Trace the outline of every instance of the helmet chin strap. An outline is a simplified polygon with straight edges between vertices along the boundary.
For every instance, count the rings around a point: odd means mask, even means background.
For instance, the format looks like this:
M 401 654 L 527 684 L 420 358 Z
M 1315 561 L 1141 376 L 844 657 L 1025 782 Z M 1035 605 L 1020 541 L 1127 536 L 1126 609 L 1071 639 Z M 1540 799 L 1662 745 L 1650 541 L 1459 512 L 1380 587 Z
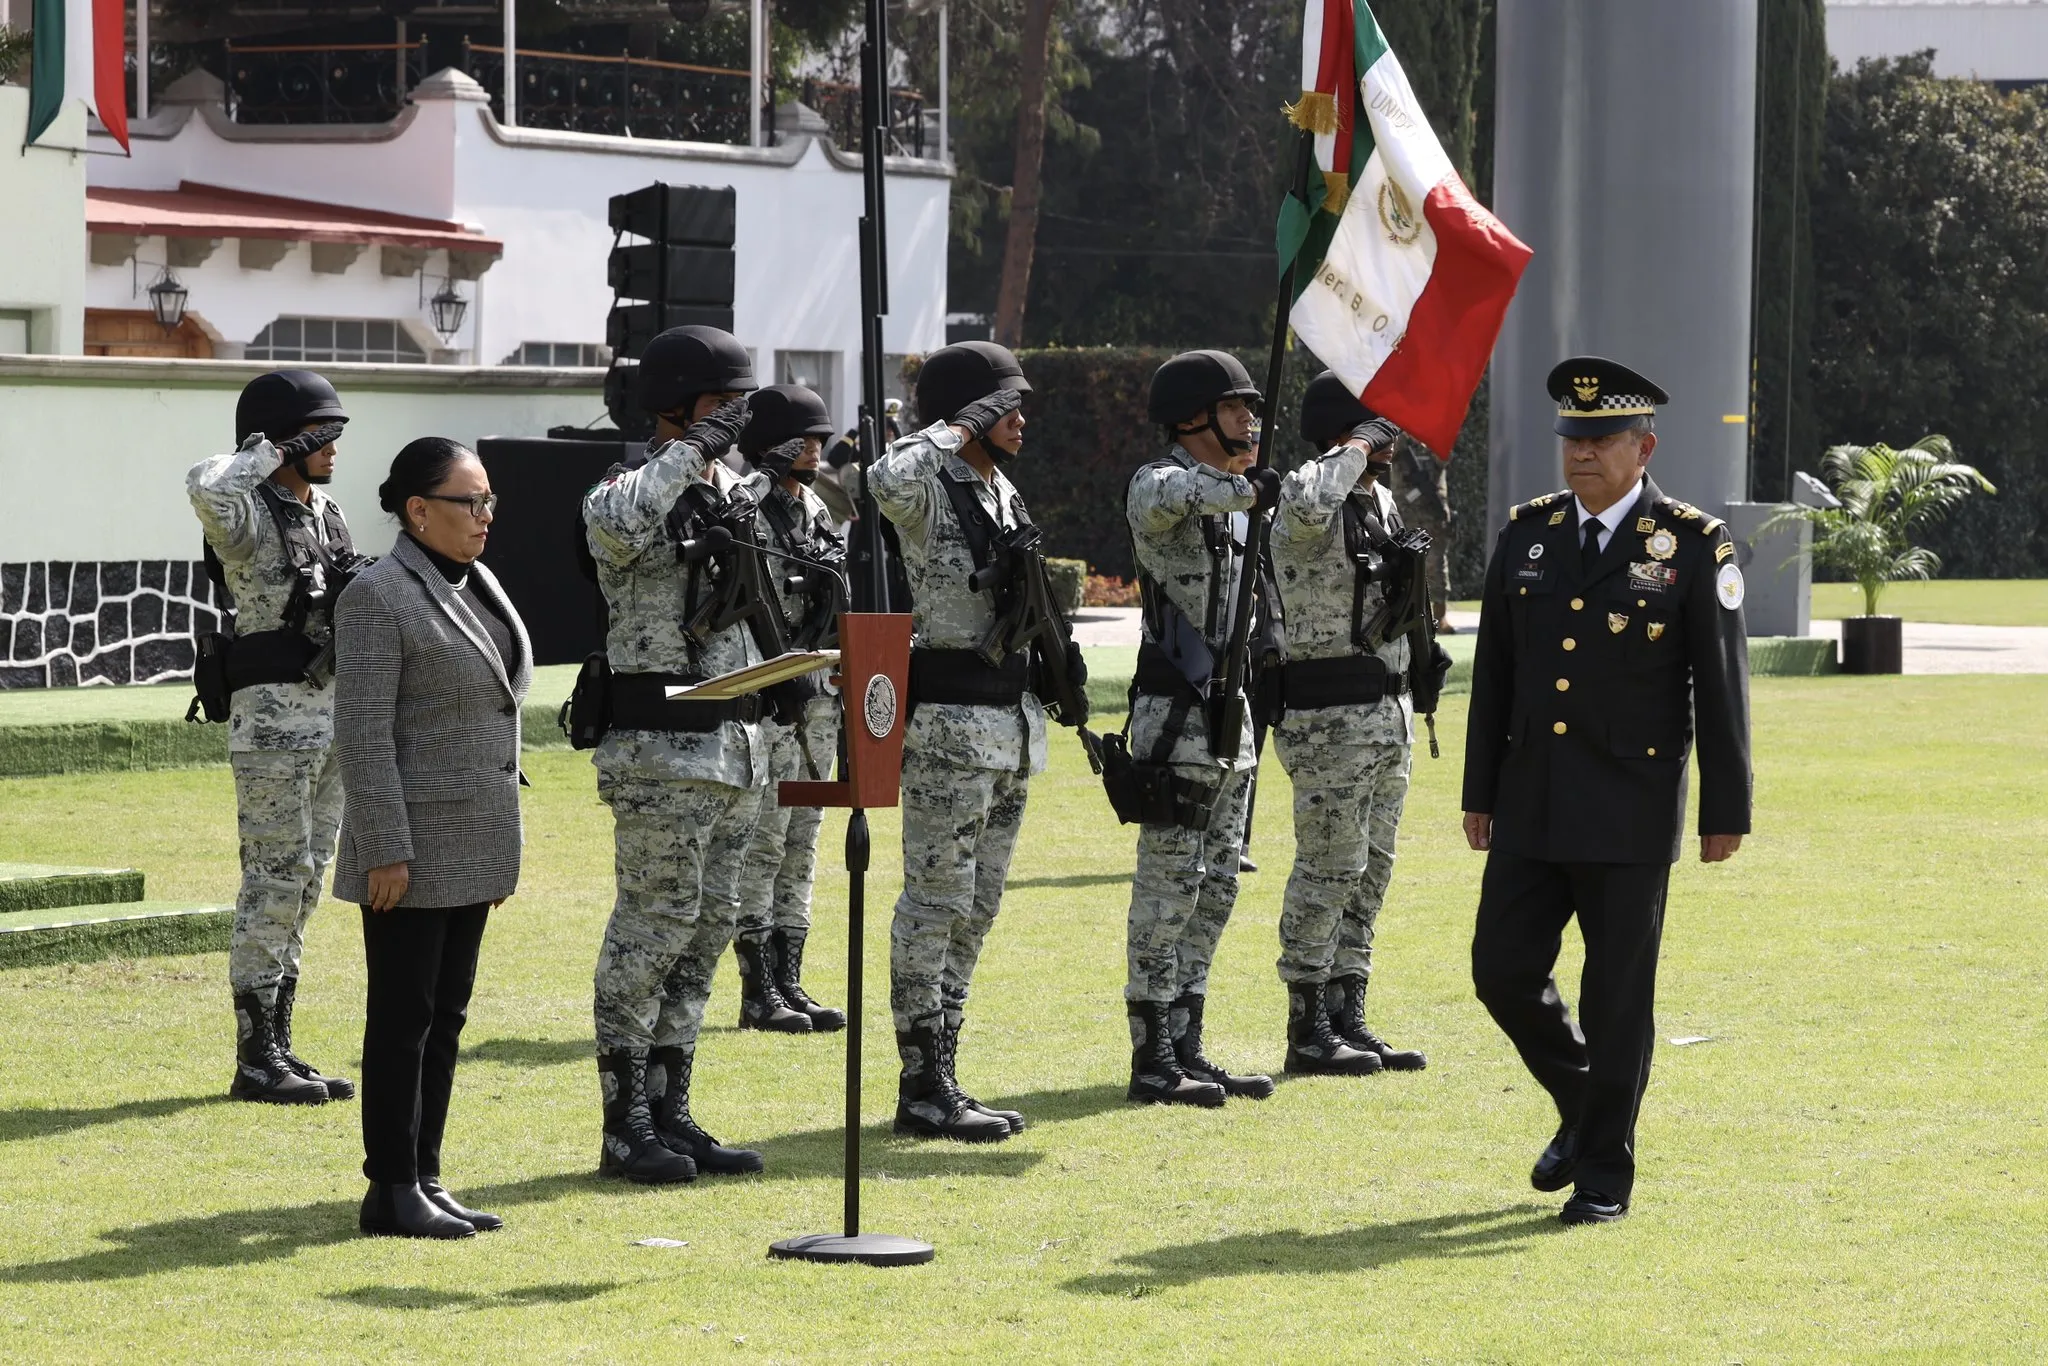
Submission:
M 1001 465 L 1014 458 L 1015 453 L 991 441 L 988 435 L 984 434 L 977 439 L 983 451 L 994 464 Z
M 1207 411 L 1207 420 L 1203 428 L 1197 430 L 1206 430 L 1213 434 L 1228 457 L 1236 457 L 1252 450 L 1254 445 L 1247 439 L 1229 437 L 1221 428 L 1218 418 L 1218 408 L 1212 405 Z

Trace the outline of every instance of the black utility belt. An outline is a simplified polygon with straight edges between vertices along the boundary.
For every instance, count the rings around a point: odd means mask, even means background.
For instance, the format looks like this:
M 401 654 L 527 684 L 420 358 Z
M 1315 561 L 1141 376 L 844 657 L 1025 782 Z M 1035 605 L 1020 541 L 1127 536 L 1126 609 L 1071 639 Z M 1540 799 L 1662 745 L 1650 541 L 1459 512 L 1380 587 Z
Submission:
M 1135 691 L 1140 694 L 1176 698 L 1199 705 L 1203 694 L 1176 668 L 1163 648 L 1153 642 L 1145 642 L 1140 645 L 1133 680 Z
M 228 643 L 225 659 L 226 688 L 231 693 L 260 684 L 305 683 L 305 669 L 320 652 L 321 647 L 301 632 L 283 628 L 233 637 Z
M 1028 658 L 1026 654 L 1010 654 L 1000 666 L 990 666 L 977 651 L 969 649 L 913 649 L 910 660 L 909 687 L 911 703 L 1016 706 L 1028 689 Z
M 1279 703 L 1285 711 L 1308 710 L 1347 705 L 1370 705 L 1408 692 L 1407 675 L 1389 670 L 1383 660 L 1374 655 L 1355 655 L 1328 659 L 1290 661 L 1276 670 Z
M 745 724 L 759 721 L 770 707 L 759 693 L 727 701 L 670 701 L 665 689 L 704 681 L 677 674 L 649 673 L 615 673 L 610 676 L 608 730 L 712 732 L 729 720 Z

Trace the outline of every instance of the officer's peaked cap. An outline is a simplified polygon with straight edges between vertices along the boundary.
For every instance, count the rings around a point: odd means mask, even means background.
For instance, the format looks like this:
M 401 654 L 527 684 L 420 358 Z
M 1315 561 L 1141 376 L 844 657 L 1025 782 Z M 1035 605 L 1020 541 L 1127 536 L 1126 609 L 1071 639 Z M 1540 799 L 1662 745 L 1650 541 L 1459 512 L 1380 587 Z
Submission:
M 743 455 L 751 458 L 791 438 L 806 436 L 824 437 L 834 434 L 835 428 L 823 399 L 812 390 L 801 385 L 785 384 L 759 388 L 749 396 L 750 415 L 737 443 Z
M 246 384 L 237 402 L 235 445 L 258 431 L 275 443 L 295 435 L 310 421 L 346 422 L 348 418 L 333 384 L 317 373 L 301 369 L 284 369 L 263 374 Z
M 1262 396 L 1242 362 L 1235 355 L 1219 350 L 1199 350 L 1178 354 L 1159 367 L 1151 381 L 1148 403 L 1148 418 L 1155 423 L 1172 424 L 1191 421 L 1227 398 L 1242 397 L 1257 402 Z
M 974 402 L 1003 389 L 1024 393 L 1033 392 L 1015 355 L 1008 348 L 989 341 L 976 340 L 948 345 L 927 355 L 916 379 L 915 398 L 920 420 L 929 423 L 948 420 Z
M 1299 431 L 1304 440 L 1321 450 L 1329 448 L 1358 426 L 1380 416 L 1357 398 L 1333 371 L 1324 370 L 1307 384 L 1302 403 Z
M 1579 356 L 1562 361 L 1550 372 L 1546 382 L 1547 391 L 1558 404 L 1555 432 L 1565 437 L 1600 437 L 1626 429 L 1642 417 L 1653 415 L 1657 406 L 1670 402 L 1663 388 L 1621 363 L 1595 356 Z
M 638 373 L 641 406 L 646 412 L 673 413 L 704 393 L 748 392 L 758 388 L 748 350 L 731 334 L 719 328 L 693 324 L 665 330 L 648 343 L 639 360 Z

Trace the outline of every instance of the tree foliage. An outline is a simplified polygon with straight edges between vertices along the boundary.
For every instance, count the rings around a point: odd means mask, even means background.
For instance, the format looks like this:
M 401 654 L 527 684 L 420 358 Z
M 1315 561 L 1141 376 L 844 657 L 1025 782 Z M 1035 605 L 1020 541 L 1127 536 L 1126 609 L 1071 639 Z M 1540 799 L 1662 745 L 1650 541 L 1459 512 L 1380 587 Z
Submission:
M 1931 77 L 1931 54 L 1896 62 L 1865 62 L 1831 82 L 1822 178 L 1813 212 L 1817 294 L 1813 373 L 1817 429 L 1824 442 L 1862 444 L 1876 432 L 1935 429 L 1948 434 L 2004 492 L 1996 499 L 1971 501 L 1927 533 L 1927 544 L 1956 575 L 1981 577 L 2032 576 L 2048 571 L 2048 376 L 2040 361 L 2048 352 L 2048 107 L 2037 93 L 2004 94 L 1988 84 Z

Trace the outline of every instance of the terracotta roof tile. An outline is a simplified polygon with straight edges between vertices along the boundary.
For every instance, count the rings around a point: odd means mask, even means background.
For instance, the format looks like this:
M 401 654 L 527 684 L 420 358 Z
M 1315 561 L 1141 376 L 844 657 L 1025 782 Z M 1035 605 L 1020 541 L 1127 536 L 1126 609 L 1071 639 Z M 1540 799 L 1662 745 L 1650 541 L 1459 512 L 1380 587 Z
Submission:
M 142 190 L 88 187 L 86 210 L 88 231 L 185 237 L 256 238 L 456 250 L 502 255 L 502 241 L 465 230 L 460 223 L 242 191 L 187 181 L 174 190 Z

